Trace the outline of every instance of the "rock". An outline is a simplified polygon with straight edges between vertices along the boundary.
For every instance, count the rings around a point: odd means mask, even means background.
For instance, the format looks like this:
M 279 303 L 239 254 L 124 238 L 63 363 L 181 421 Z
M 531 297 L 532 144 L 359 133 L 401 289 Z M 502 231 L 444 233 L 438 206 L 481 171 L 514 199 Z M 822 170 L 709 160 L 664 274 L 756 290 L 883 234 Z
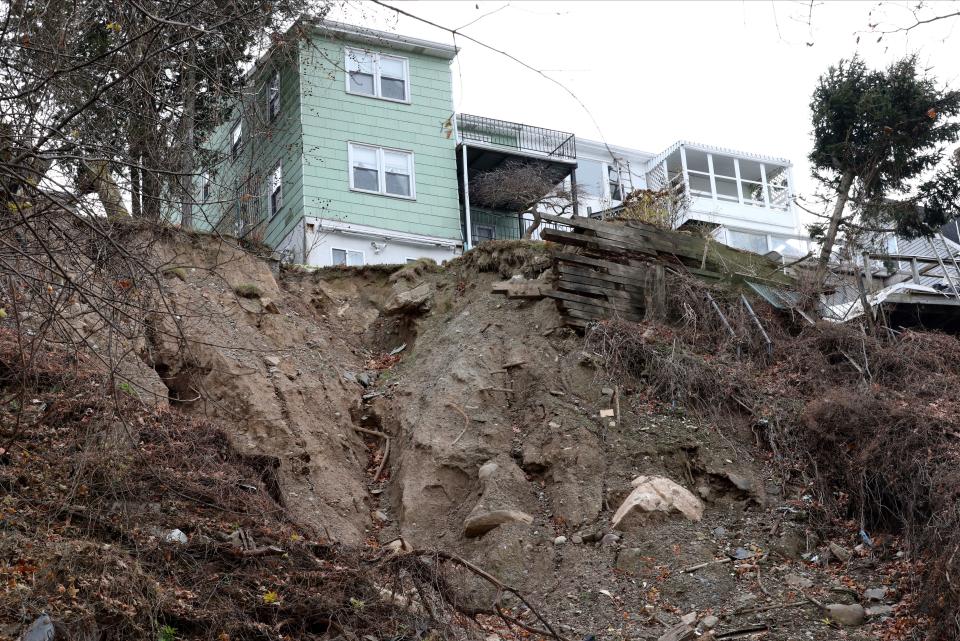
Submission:
M 581 544 L 583 543 L 583 539 L 581 536 L 577 535 L 573 535 L 571 538 L 571 542 L 575 544 Z
M 261 297 L 260 300 L 264 312 L 271 314 L 279 314 L 279 310 L 277 306 L 273 300 L 268 297 Z
M 785 577 L 784 581 L 788 586 L 800 589 L 805 589 L 813 586 L 813 581 L 808 578 L 795 574 L 790 574 Z
M 388 301 L 384 308 L 385 314 L 415 313 L 429 310 L 431 305 L 434 294 L 433 287 L 428 283 L 422 283 L 412 289 L 395 293 L 393 297 Z
M 373 512 L 373 519 L 378 522 L 383 523 L 389 522 L 390 518 L 381 510 L 377 510 Z
M 54 624 L 48 614 L 44 613 L 34 620 L 21 636 L 19 641 L 53 641 L 56 637 L 56 630 Z
M 384 546 L 387 550 L 394 554 L 405 554 L 413 552 L 414 548 L 402 538 L 398 538 L 388 543 Z
M 870 588 L 865 590 L 863 595 L 865 600 L 870 601 L 877 602 L 881 602 L 885 600 L 887 595 L 887 590 L 884 588 Z
M 755 556 L 755 553 L 752 551 L 742 547 L 737 547 L 730 555 L 733 559 L 738 560 L 742 560 L 751 558 Z
M 182 545 L 187 544 L 188 540 L 187 535 L 178 529 L 174 529 L 167 532 L 164 536 L 164 542 L 171 543 L 181 544 Z
M 371 375 L 365 372 L 356 375 L 356 381 L 365 388 L 370 386 L 372 382 Z
M 704 507 L 701 501 L 690 492 L 681 486 L 667 478 L 651 476 L 640 476 L 632 481 L 633 490 L 618 508 L 611 522 L 614 527 L 618 527 L 627 515 L 635 511 L 650 512 L 654 511 L 667 512 L 678 511 L 691 521 L 699 521 L 702 517 Z
M 479 537 L 502 524 L 516 522 L 530 524 L 534 521 L 532 516 L 518 510 L 506 509 L 501 510 L 494 510 L 487 512 L 481 512 L 477 514 L 472 514 L 464 521 L 464 536 L 470 538 Z
M 893 606 L 889 605 L 875 605 L 865 609 L 865 612 L 868 617 L 875 618 L 893 616 L 894 612 Z
M 269 355 L 271 356 L 264 356 L 263 360 L 266 365 L 270 367 L 279 367 L 281 360 L 278 356 Z
M 771 546 L 772 551 L 787 559 L 795 560 L 800 558 L 802 554 L 807 551 L 807 541 L 805 536 L 799 532 L 793 529 L 786 529 Z
M 866 613 L 863 607 L 857 604 L 831 604 L 826 606 L 827 613 L 833 621 L 843 626 L 858 626 L 864 624 L 866 617 Z
M 848 549 L 838 544 L 831 542 L 829 545 L 830 552 L 836 559 L 842 563 L 848 562 L 853 553 Z
M 720 526 L 712 530 L 713 536 L 717 538 L 723 538 L 727 536 L 727 531 L 724 527 Z
M 691 626 L 696 622 L 697 618 L 696 612 L 694 611 L 681 616 L 680 622 L 686 625 Z
M 558 546 L 561 545 L 565 544 L 567 542 L 567 538 L 564 536 L 559 536 L 554 539 L 553 543 Z
M 696 488 L 697 492 L 701 499 L 706 500 L 710 499 L 711 492 L 711 488 L 706 485 L 701 485 Z
M 495 474 L 499 468 L 496 462 L 491 460 L 482 465 L 479 469 L 478 473 L 478 477 L 481 481 L 485 480 L 489 478 Z
M 613 396 L 614 392 L 615 391 L 611 388 L 607 387 L 603 387 L 601 390 L 601 394 L 604 396 Z
M 713 629 L 717 626 L 719 622 L 719 618 L 713 615 L 709 615 L 701 619 L 700 623 L 701 627 L 707 630 Z
M 600 541 L 600 546 L 607 546 L 616 545 L 620 541 L 620 537 L 613 533 L 606 533 Z

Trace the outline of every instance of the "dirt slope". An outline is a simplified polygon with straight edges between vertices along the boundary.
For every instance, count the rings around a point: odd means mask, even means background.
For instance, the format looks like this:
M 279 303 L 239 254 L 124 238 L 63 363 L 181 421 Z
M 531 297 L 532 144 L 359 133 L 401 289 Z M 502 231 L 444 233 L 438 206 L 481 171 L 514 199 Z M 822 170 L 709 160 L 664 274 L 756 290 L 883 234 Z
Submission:
M 552 301 L 512 301 L 489 292 L 492 282 L 513 275 L 548 278 L 543 245 L 495 244 L 442 268 L 420 263 L 403 267 L 277 271 L 268 264 L 223 242 L 202 238 L 158 243 L 152 248 L 165 273 L 142 336 L 129 340 L 122 371 L 142 401 L 215 423 L 244 462 L 257 470 L 258 485 L 318 542 L 375 548 L 399 537 L 417 549 L 439 549 L 462 556 L 530 595 L 567 638 L 657 639 L 690 612 L 704 633 L 712 622 L 720 638 L 750 638 L 750 629 L 767 639 L 896 639 L 894 624 L 907 627 L 885 603 L 902 604 L 908 585 L 898 543 L 890 538 L 880 554 L 863 548 L 855 525 L 833 531 L 829 541 L 809 519 L 814 507 L 808 485 L 785 483 L 757 429 L 732 429 L 688 415 L 680 404 L 663 403 L 643 381 L 612 376 L 582 337 L 562 327 Z M 703 511 L 698 521 L 674 512 L 633 513 L 616 525 L 611 519 L 641 477 L 665 478 Z M 868 606 L 867 619 L 842 628 L 820 608 L 830 605 Z M 454 576 L 467 601 L 485 606 L 493 596 L 488 584 Z M 82 329 L 102 343 L 102 328 Z M 530 613 L 518 606 L 512 613 L 529 621 Z M 716 380 L 718 390 L 733 383 Z

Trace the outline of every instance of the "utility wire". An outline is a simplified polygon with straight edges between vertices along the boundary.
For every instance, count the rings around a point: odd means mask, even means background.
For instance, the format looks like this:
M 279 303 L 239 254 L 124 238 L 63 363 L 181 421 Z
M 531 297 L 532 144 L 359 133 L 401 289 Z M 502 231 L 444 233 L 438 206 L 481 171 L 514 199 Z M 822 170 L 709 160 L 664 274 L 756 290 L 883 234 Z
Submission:
M 450 33 L 455 37 L 459 36 L 495 53 L 506 57 L 516 63 L 533 72 L 559 87 L 572 97 L 589 117 L 600 136 L 601 141 L 611 157 L 615 159 L 614 153 L 608 143 L 599 124 L 593 114 L 582 100 L 570 89 L 564 84 L 506 51 L 499 49 L 457 30 L 446 27 L 386 3 L 381 0 L 370 0 L 376 4 L 402 15 Z

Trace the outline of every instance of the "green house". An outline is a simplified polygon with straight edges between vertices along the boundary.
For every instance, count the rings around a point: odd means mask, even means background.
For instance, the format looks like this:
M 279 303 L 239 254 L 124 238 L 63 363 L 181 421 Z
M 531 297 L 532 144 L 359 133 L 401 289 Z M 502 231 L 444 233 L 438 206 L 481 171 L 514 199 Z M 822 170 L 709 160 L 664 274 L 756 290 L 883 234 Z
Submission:
M 462 252 L 464 241 L 459 199 L 455 127 L 450 63 L 457 53 L 453 46 L 331 22 L 312 24 L 301 20 L 286 36 L 299 38 L 296 46 L 278 47 L 260 61 L 249 75 L 248 91 L 233 117 L 209 140 L 210 153 L 198 185 L 196 226 L 264 242 L 289 260 L 313 265 L 399 263 L 426 256 L 442 262 Z

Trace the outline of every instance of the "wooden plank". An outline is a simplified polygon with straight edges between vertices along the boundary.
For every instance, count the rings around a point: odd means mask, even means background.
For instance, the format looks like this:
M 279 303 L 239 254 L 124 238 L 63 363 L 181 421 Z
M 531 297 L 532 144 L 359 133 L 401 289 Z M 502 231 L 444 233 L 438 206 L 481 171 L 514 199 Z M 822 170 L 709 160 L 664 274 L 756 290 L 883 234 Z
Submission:
M 634 322 L 641 322 L 645 319 L 639 315 L 620 311 L 594 307 L 578 303 L 566 302 L 563 305 L 563 313 L 578 318 L 585 320 L 601 320 L 617 318 Z
M 639 307 L 643 308 L 645 299 L 643 293 L 635 293 L 604 287 L 599 287 L 591 285 L 572 282 L 567 280 L 562 279 L 556 283 L 556 288 L 565 291 L 576 293 L 592 294 L 606 297 L 609 300 L 615 299 L 626 300 Z
M 656 256 L 657 252 L 652 249 L 641 247 L 628 241 L 614 240 L 572 232 L 563 232 L 550 229 L 546 229 L 541 232 L 541 239 L 567 245 L 572 245 L 597 250 L 622 254 L 637 253 Z
M 594 281 L 620 285 L 628 290 L 635 289 L 645 290 L 649 283 L 644 279 L 635 278 L 605 273 L 573 265 L 558 262 L 556 266 L 561 278 L 570 278 L 572 277 L 582 279 L 587 284 L 596 284 L 588 281 Z
M 618 291 L 627 292 L 643 296 L 646 291 L 645 287 L 638 285 L 628 285 L 603 279 L 592 278 L 568 273 L 560 273 L 557 278 L 557 282 L 570 282 Z
M 608 300 L 600 299 L 567 292 L 555 291 L 547 292 L 546 295 L 551 298 L 588 305 L 611 309 L 629 313 L 638 313 L 642 314 L 644 310 L 642 306 L 638 306 L 628 301 L 618 299 Z
M 549 288 L 548 284 L 542 281 L 507 280 L 495 283 L 491 285 L 491 292 L 496 293 L 504 294 L 509 298 L 527 298 L 538 299 L 544 297 L 544 291 Z
M 654 269 L 653 265 L 641 267 L 626 265 L 610 261 L 580 255 L 568 252 L 558 252 L 553 256 L 558 260 L 565 261 L 581 265 L 604 268 L 612 275 L 630 277 L 642 282 L 646 280 Z

